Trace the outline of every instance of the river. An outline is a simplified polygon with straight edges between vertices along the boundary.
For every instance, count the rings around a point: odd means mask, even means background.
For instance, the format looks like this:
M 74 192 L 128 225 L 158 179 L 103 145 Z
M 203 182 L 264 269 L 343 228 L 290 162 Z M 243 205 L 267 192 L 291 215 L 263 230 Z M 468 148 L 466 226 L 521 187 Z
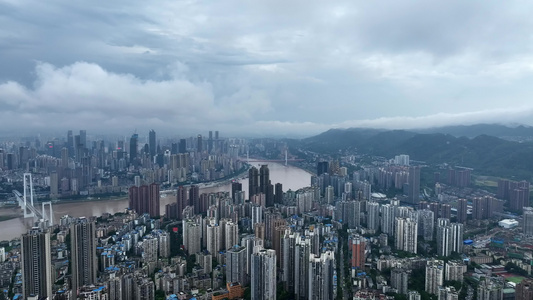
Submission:
M 91 216 L 100 216 L 105 213 L 115 213 L 124 211 L 128 206 L 128 197 L 123 197 L 105 200 L 70 202 L 53 204 L 54 222 L 58 222 L 61 217 L 67 214 L 74 217 Z M 310 185 L 312 175 L 308 172 L 302 169 L 292 166 L 287 166 L 277 163 L 268 163 L 271 183 L 283 183 L 283 191 L 292 190 L 296 190 Z M 21 236 L 34 221 L 30 218 L 26 219 L 20 217 L 0 222 L 0 240 L 10 240 Z M 200 193 L 206 193 L 225 191 L 231 192 L 231 181 L 218 186 L 201 188 Z M 169 194 L 165 197 L 163 194 L 160 201 L 160 207 L 161 215 L 165 214 L 165 205 L 175 201 L 175 195 Z M 21 214 L 20 208 L 5 208 L 0 210 L 0 216 L 17 215 Z M 237 180 L 242 183 L 244 190 L 248 196 L 248 178 Z M 253 163 L 256 167 L 263 163 Z

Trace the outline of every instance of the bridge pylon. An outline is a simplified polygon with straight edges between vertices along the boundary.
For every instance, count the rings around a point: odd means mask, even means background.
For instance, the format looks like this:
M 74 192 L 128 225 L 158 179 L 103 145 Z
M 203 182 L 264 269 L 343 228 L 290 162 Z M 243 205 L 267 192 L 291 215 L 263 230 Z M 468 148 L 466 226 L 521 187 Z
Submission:
M 34 194 L 33 193 L 33 186 L 32 177 L 31 173 L 24 173 L 23 176 L 23 204 L 24 218 L 35 217 L 35 213 L 30 209 L 28 208 L 28 204 L 30 204 L 32 208 L 34 204 L 33 199 Z M 30 198 L 30 203 L 28 203 L 28 197 Z

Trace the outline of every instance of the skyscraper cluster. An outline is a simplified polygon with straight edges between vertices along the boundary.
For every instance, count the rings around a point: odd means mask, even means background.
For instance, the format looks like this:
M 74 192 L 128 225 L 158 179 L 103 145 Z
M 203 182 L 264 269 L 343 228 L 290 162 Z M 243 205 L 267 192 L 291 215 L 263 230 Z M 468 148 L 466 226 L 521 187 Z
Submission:
M 251 167 L 248 172 L 249 184 L 248 189 L 249 195 L 249 199 L 252 199 L 254 197 L 259 197 L 258 199 L 264 198 L 266 208 L 274 205 L 274 203 L 281 203 L 283 200 L 283 190 L 281 182 L 276 184 L 276 189 L 274 189 L 274 186 L 271 182 L 270 177 L 270 173 L 269 169 L 267 165 L 263 165 L 258 169 L 254 166 Z
M 157 183 L 153 183 L 149 185 L 135 186 L 130 187 L 129 192 L 129 207 L 135 211 L 140 214 L 148 213 L 151 217 L 160 216 L 160 187 Z
M 463 224 L 459 223 L 450 223 L 450 220 L 445 218 L 439 218 L 437 221 L 437 254 L 440 256 L 445 257 L 449 256 L 453 252 L 461 253 L 463 245 Z
M 526 181 L 519 181 L 519 182 L 502 179 L 498 180 L 498 185 L 496 197 L 500 199 L 508 200 L 510 209 L 516 211 L 521 211 L 523 207 L 529 206 L 530 184 Z

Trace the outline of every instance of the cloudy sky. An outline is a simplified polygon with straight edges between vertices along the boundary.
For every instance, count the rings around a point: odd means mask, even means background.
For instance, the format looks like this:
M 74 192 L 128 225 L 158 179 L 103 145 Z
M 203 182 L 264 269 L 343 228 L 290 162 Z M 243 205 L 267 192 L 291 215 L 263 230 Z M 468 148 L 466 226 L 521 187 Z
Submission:
M 357 1 L 269 0 L 239 1 L 101 1 L 97 2 L 0 0 L 0 132 L 84 129 L 95 132 L 125 133 L 153 128 L 163 133 L 202 133 L 208 130 L 217 130 L 231 134 L 311 135 L 334 127 L 414 128 L 486 122 L 521 123 L 533 125 L 533 5 L 524 1 Z

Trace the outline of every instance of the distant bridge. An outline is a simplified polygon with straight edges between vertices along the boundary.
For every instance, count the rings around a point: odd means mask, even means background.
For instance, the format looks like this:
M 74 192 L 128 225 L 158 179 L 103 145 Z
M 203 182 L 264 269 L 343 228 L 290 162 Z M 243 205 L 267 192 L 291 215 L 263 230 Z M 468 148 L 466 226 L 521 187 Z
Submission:
M 275 160 L 265 159 L 249 159 L 251 160 L 247 160 L 247 162 L 282 162 L 282 163 L 294 161 L 304 161 L 304 159 L 286 159 L 288 160 L 280 159 Z
M 24 173 L 23 182 L 23 194 L 16 190 L 13 191 L 19 205 L 23 209 L 24 218 L 35 218 L 39 220 L 44 220 L 49 222 L 48 224 L 49 226 L 53 225 L 53 215 L 52 202 L 50 201 L 40 203 L 42 204 L 41 211 L 35 208 L 33 199 L 34 197 L 33 185 L 31 173 Z M 48 213 L 46 210 L 46 206 L 48 206 Z
M 285 149 L 285 159 L 262 159 L 254 158 L 250 159 L 248 151 L 246 158 L 239 157 L 241 158 L 238 158 L 249 163 L 252 162 L 267 162 L 284 163 L 285 166 L 287 166 L 289 161 L 293 162 L 300 161 L 304 161 L 304 159 L 289 159 L 288 156 L 288 151 L 289 150 Z

